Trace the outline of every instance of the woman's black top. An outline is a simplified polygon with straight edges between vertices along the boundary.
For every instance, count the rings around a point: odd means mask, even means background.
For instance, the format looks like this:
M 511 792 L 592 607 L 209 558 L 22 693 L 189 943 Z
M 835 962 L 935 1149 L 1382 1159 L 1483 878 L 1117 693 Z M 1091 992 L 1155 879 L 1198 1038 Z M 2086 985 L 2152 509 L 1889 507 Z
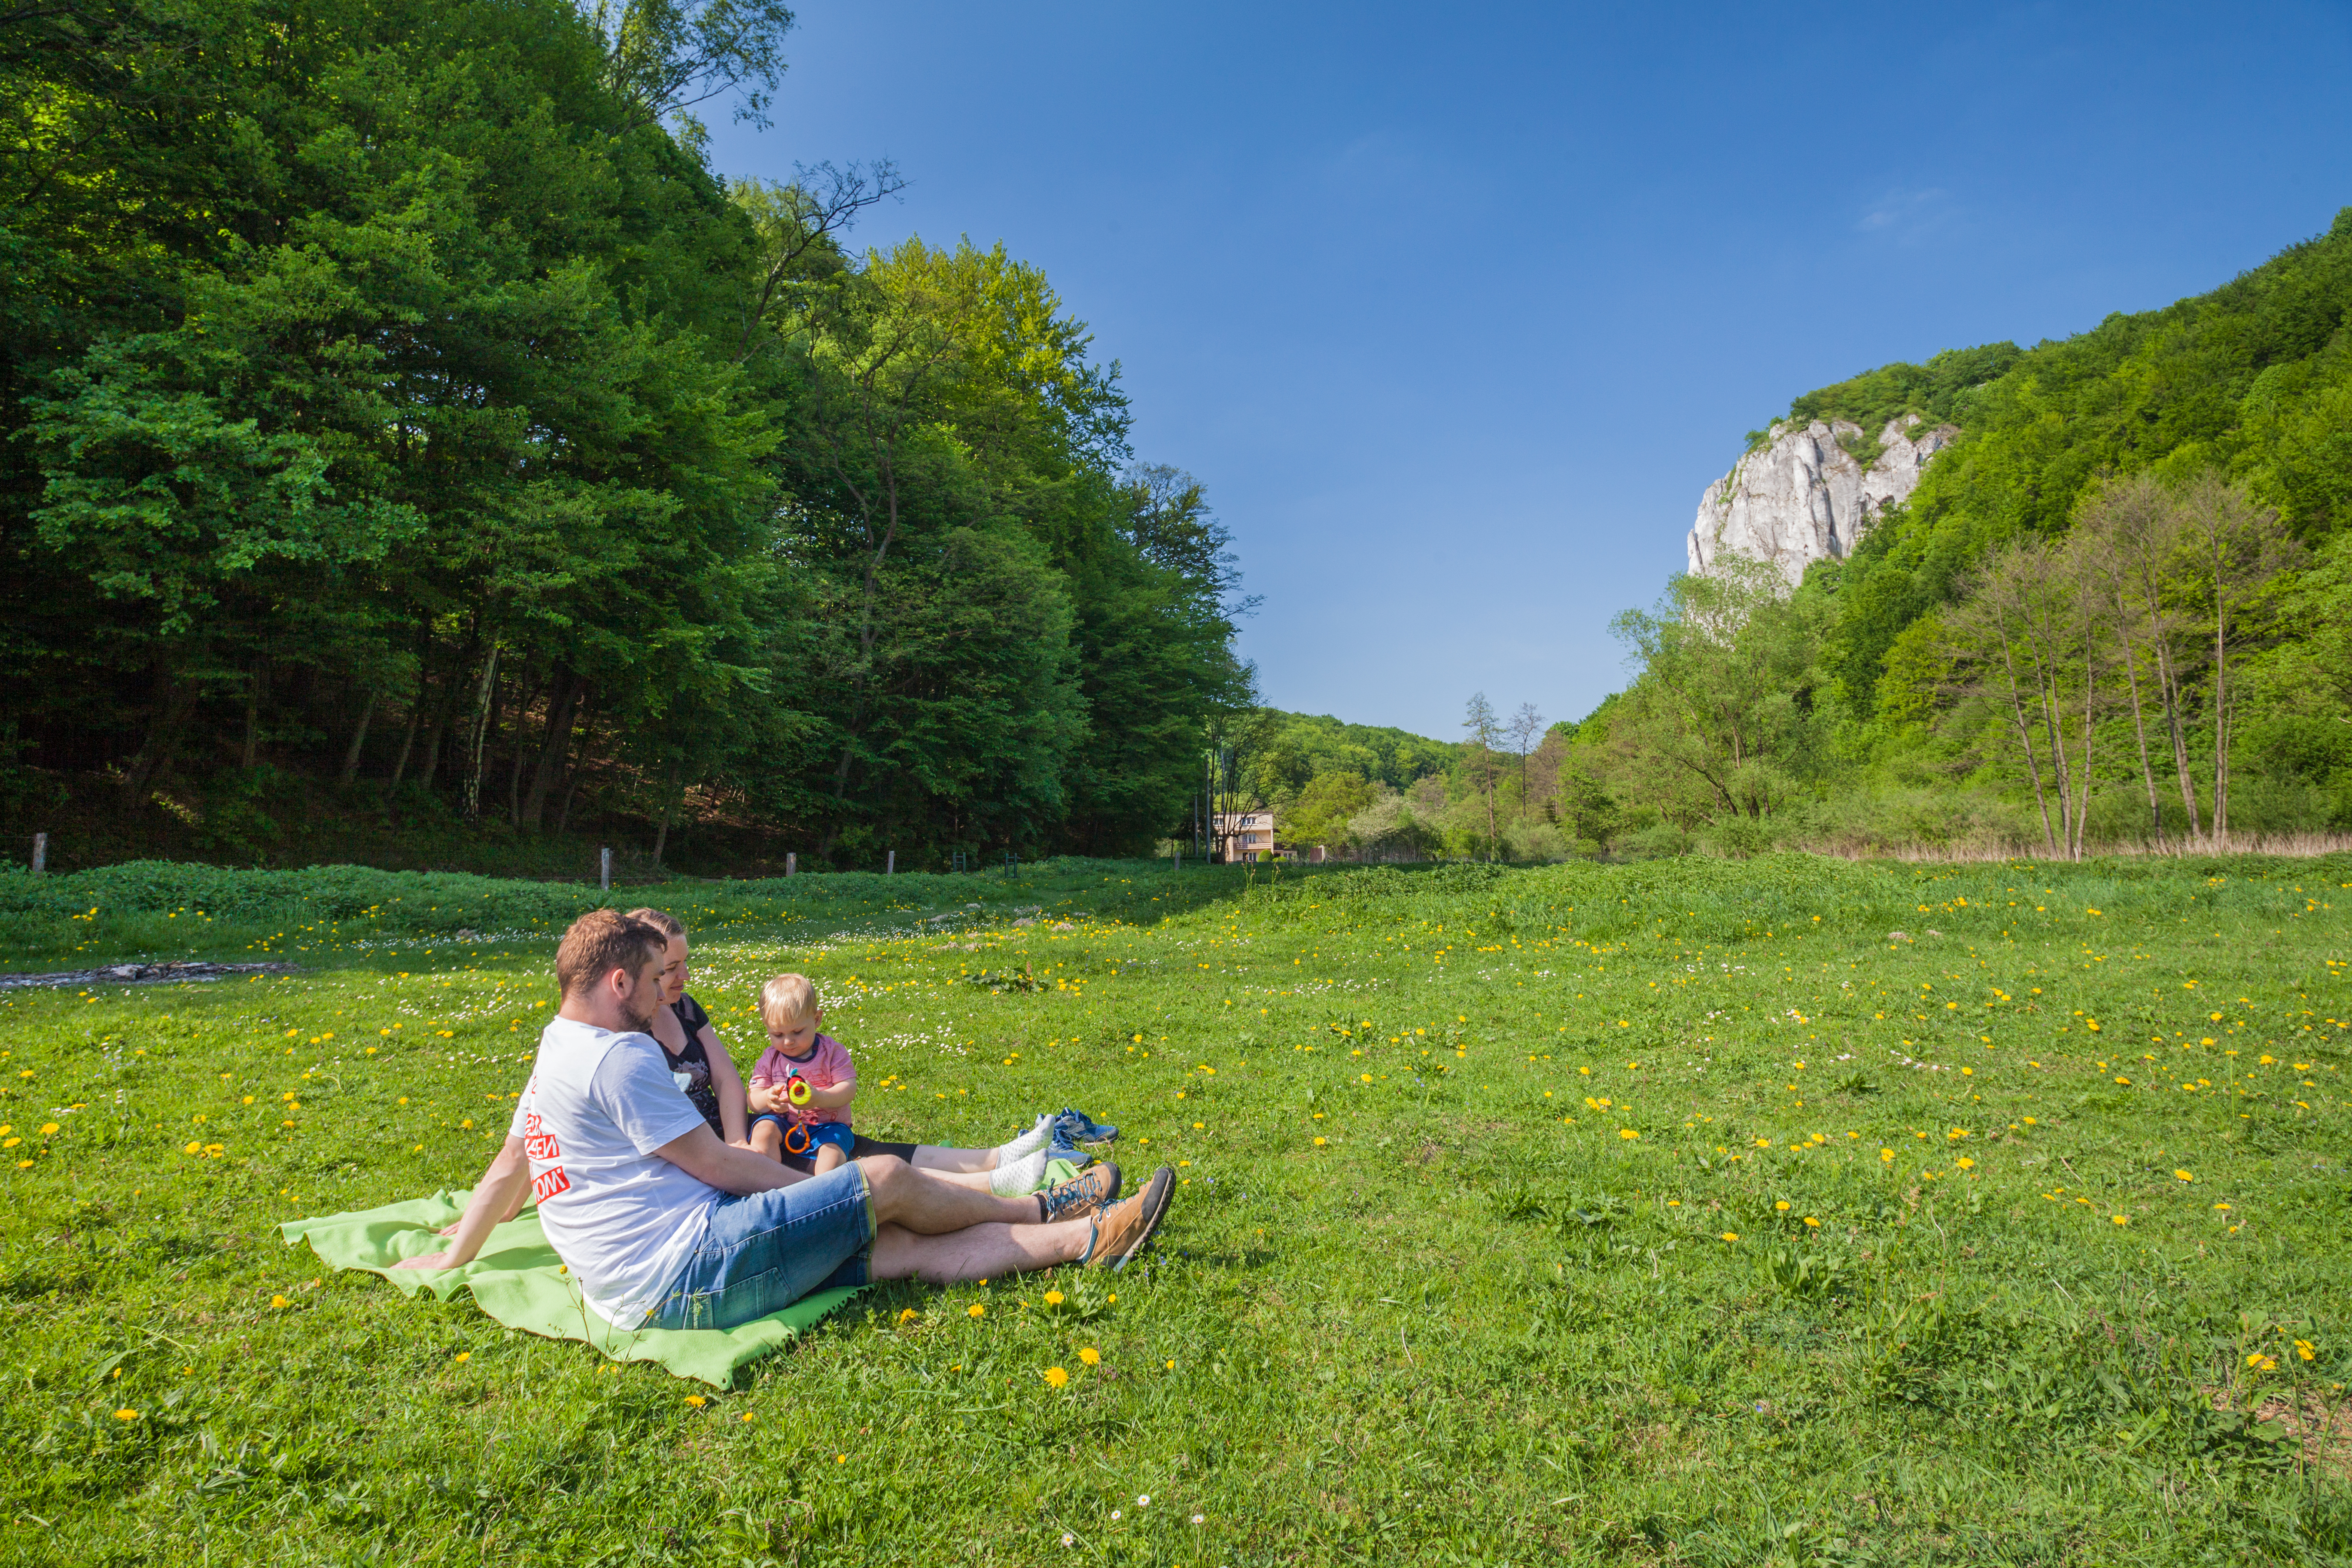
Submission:
M 698 1036 L 709 1023 L 709 1015 L 690 994 L 682 994 L 678 1002 L 669 1005 L 684 1033 L 686 1045 L 681 1052 L 673 1055 L 665 1045 L 663 1048 L 670 1071 L 688 1077 L 684 1092 L 712 1129 L 723 1139 L 725 1132 L 706 1049 Z

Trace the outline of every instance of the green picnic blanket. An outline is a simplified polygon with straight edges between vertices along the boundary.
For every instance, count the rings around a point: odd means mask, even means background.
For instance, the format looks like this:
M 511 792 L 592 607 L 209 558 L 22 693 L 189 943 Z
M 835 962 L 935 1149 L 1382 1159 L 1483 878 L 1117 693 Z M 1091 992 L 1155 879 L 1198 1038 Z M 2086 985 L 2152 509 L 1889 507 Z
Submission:
M 319 1257 L 332 1268 L 376 1272 L 410 1298 L 425 1289 L 445 1302 L 467 1289 L 481 1310 L 501 1324 L 551 1338 L 585 1342 L 614 1360 L 654 1361 L 674 1374 L 726 1387 L 736 1369 L 784 1345 L 858 1293 L 855 1288 L 814 1292 L 776 1313 L 729 1330 L 619 1330 L 591 1310 L 543 1235 L 535 1209 L 493 1229 L 475 1261 L 461 1268 L 443 1271 L 392 1270 L 392 1264 L 437 1249 L 443 1243 L 435 1232 L 459 1217 L 470 1193 L 462 1189 L 366 1210 L 287 1222 L 279 1228 L 288 1246 L 307 1239 Z

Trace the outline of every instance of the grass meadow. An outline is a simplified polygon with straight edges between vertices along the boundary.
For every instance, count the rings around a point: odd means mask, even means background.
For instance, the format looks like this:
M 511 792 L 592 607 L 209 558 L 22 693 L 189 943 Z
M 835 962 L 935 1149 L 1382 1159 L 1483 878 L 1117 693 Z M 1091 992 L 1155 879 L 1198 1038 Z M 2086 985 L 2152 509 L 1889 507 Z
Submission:
M 289 976 L 0 992 L 0 1301 L 2 1560 L 14 1563 L 2328 1563 L 2352 1560 L 2352 1189 L 2345 1178 L 2352 858 L 1892 867 L 1790 857 L 1624 866 L 1283 873 L 1068 860 L 999 877 L 672 883 L 652 897 L 694 928 L 694 991 L 748 1064 L 757 982 L 782 968 L 811 973 L 861 1071 L 856 1124 L 880 1137 L 985 1144 L 1065 1104 L 1118 1124 L 1127 1170 L 1172 1163 L 1184 1184 L 1148 1266 L 939 1289 L 881 1287 L 723 1392 L 501 1329 L 464 1303 L 415 1302 L 278 1243 L 278 1223 L 467 1184 L 495 1149 L 549 1008 L 553 936 L 595 889 L 352 870 L 249 874 L 153 865 L 0 883 L 0 967 L 20 972 L 171 955 L 299 964 Z

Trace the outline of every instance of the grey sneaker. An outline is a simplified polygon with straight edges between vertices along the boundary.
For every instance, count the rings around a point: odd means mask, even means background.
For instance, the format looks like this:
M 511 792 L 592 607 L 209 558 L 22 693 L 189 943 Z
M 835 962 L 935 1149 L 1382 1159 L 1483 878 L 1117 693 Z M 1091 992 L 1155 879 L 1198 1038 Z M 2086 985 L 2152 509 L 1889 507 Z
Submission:
M 1041 1223 L 1079 1218 L 1096 1213 L 1117 1199 L 1122 1179 L 1118 1166 L 1106 1161 L 1085 1173 L 1037 1194 L 1041 1209 Z
M 1129 1199 L 1105 1208 L 1094 1215 L 1094 1233 L 1079 1262 L 1086 1267 L 1108 1266 L 1116 1271 L 1144 1247 L 1166 1213 L 1175 1183 L 1172 1168 L 1163 1165 L 1155 1172 L 1144 1189 Z

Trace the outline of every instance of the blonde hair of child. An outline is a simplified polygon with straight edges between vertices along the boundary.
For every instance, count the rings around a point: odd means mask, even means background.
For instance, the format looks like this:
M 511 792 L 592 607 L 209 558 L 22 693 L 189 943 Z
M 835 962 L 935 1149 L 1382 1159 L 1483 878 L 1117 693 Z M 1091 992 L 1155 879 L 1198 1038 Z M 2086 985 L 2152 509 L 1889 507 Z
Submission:
M 817 998 L 814 985 L 805 976 L 794 972 L 775 975 L 764 984 L 760 994 L 761 1011 L 768 1029 L 784 1033 L 812 1021 L 817 1012 Z

